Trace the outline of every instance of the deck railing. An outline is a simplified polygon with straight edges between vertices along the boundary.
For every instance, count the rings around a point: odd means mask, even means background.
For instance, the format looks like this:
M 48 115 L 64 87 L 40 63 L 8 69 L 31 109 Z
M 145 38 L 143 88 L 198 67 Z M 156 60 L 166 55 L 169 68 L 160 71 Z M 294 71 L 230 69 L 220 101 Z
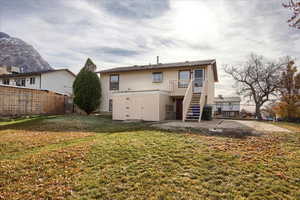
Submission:
M 169 85 L 169 89 L 171 96 L 184 96 L 189 85 L 191 81 L 192 80 L 170 80 Z

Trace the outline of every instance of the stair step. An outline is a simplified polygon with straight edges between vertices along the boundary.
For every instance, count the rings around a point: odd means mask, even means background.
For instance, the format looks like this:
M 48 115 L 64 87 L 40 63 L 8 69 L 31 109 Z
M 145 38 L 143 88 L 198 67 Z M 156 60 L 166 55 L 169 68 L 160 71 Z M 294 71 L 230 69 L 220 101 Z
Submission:
M 191 108 L 191 107 L 187 110 L 190 111 L 196 111 L 200 112 L 200 108 Z
M 192 112 L 194 113 L 187 113 L 187 115 L 191 115 L 196 116 L 198 115 L 199 117 L 200 113 L 198 112 L 199 113 Z
M 198 121 L 200 119 L 198 118 L 186 118 L 186 120 L 193 120 Z
M 193 114 L 191 115 L 197 115 L 198 114 L 199 116 L 200 112 L 189 112 L 186 114 L 191 114 L 189 115 Z

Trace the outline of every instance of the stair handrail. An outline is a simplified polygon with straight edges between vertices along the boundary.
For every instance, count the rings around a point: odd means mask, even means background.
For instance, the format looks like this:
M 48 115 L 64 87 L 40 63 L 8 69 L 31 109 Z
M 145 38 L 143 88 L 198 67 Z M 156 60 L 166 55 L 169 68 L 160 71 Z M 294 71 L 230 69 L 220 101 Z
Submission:
M 183 101 L 183 106 L 182 104 L 183 108 L 183 123 L 186 119 L 186 115 L 187 115 L 190 104 L 191 98 L 192 100 L 193 89 L 194 79 L 192 79 L 189 83 L 189 84 L 186 90 Z
M 201 96 L 200 97 L 199 103 L 200 107 L 199 120 L 197 121 L 201 122 L 201 118 L 202 118 L 203 111 L 205 104 L 205 96 L 206 98 L 208 87 L 207 89 L 208 83 L 207 79 L 206 81 L 205 79 L 202 86 Z

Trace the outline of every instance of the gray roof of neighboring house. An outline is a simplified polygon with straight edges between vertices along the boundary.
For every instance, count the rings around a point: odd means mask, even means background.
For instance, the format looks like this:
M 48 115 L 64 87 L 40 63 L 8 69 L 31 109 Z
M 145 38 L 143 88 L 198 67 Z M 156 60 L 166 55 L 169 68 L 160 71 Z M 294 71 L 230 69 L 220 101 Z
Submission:
M 60 71 L 66 71 L 74 76 L 77 76 L 74 73 L 67 69 L 59 69 L 55 70 L 47 70 L 35 72 L 18 73 L 12 74 L 4 74 L 0 75 L 0 78 L 7 78 L 22 77 L 37 75 L 44 74 L 44 73 L 48 73 Z
M 214 100 L 216 102 L 240 102 L 241 100 L 241 98 L 239 97 L 225 97 L 219 98 L 221 97 L 215 97 Z
M 123 67 L 119 67 L 110 69 L 102 70 L 96 73 L 112 73 L 132 71 L 148 70 L 163 69 L 171 68 L 184 67 L 190 67 L 208 65 L 213 65 L 214 77 L 215 81 L 218 81 L 218 77 L 216 64 L 216 60 L 214 59 L 209 59 L 211 60 L 206 60 L 190 61 L 171 63 L 166 63 L 162 64 L 162 63 L 151 65 L 153 64 L 145 65 L 138 65 Z

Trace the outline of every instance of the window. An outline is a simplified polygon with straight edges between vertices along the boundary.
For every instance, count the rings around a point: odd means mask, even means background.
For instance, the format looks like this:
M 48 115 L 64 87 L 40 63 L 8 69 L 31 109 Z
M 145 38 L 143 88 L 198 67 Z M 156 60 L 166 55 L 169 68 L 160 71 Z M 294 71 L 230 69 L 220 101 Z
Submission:
M 113 103 L 111 98 L 110 100 L 109 98 L 109 112 L 113 112 L 112 111 L 113 104 L 111 103 Z
M 179 76 L 178 74 L 179 78 L 178 87 L 181 88 L 187 88 L 190 80 L 190 71 L 186 70 L 187 71 L 179 71 Z
M 21 79 L 16 79 L 15 82 L 16 82 L 16 86 L 20 86 L 25 87 L 26 83 L 26 82 L 25 78 L 19 78 Z
M 163 80 L 163 76 L 162 72 L 154 72 L 152 73 L 153 83 L 161 83 Z
M 8 79 L 3 79 L 3 84 L 8 85 L 10 84 L 10 80 Z
M 119 75 L 111 75 L 110 78 L 110 90 L 119 90 Z
M 31 77 L 30 79 L 30 83 L 31 85 L 35 84 L 35 77 Z

